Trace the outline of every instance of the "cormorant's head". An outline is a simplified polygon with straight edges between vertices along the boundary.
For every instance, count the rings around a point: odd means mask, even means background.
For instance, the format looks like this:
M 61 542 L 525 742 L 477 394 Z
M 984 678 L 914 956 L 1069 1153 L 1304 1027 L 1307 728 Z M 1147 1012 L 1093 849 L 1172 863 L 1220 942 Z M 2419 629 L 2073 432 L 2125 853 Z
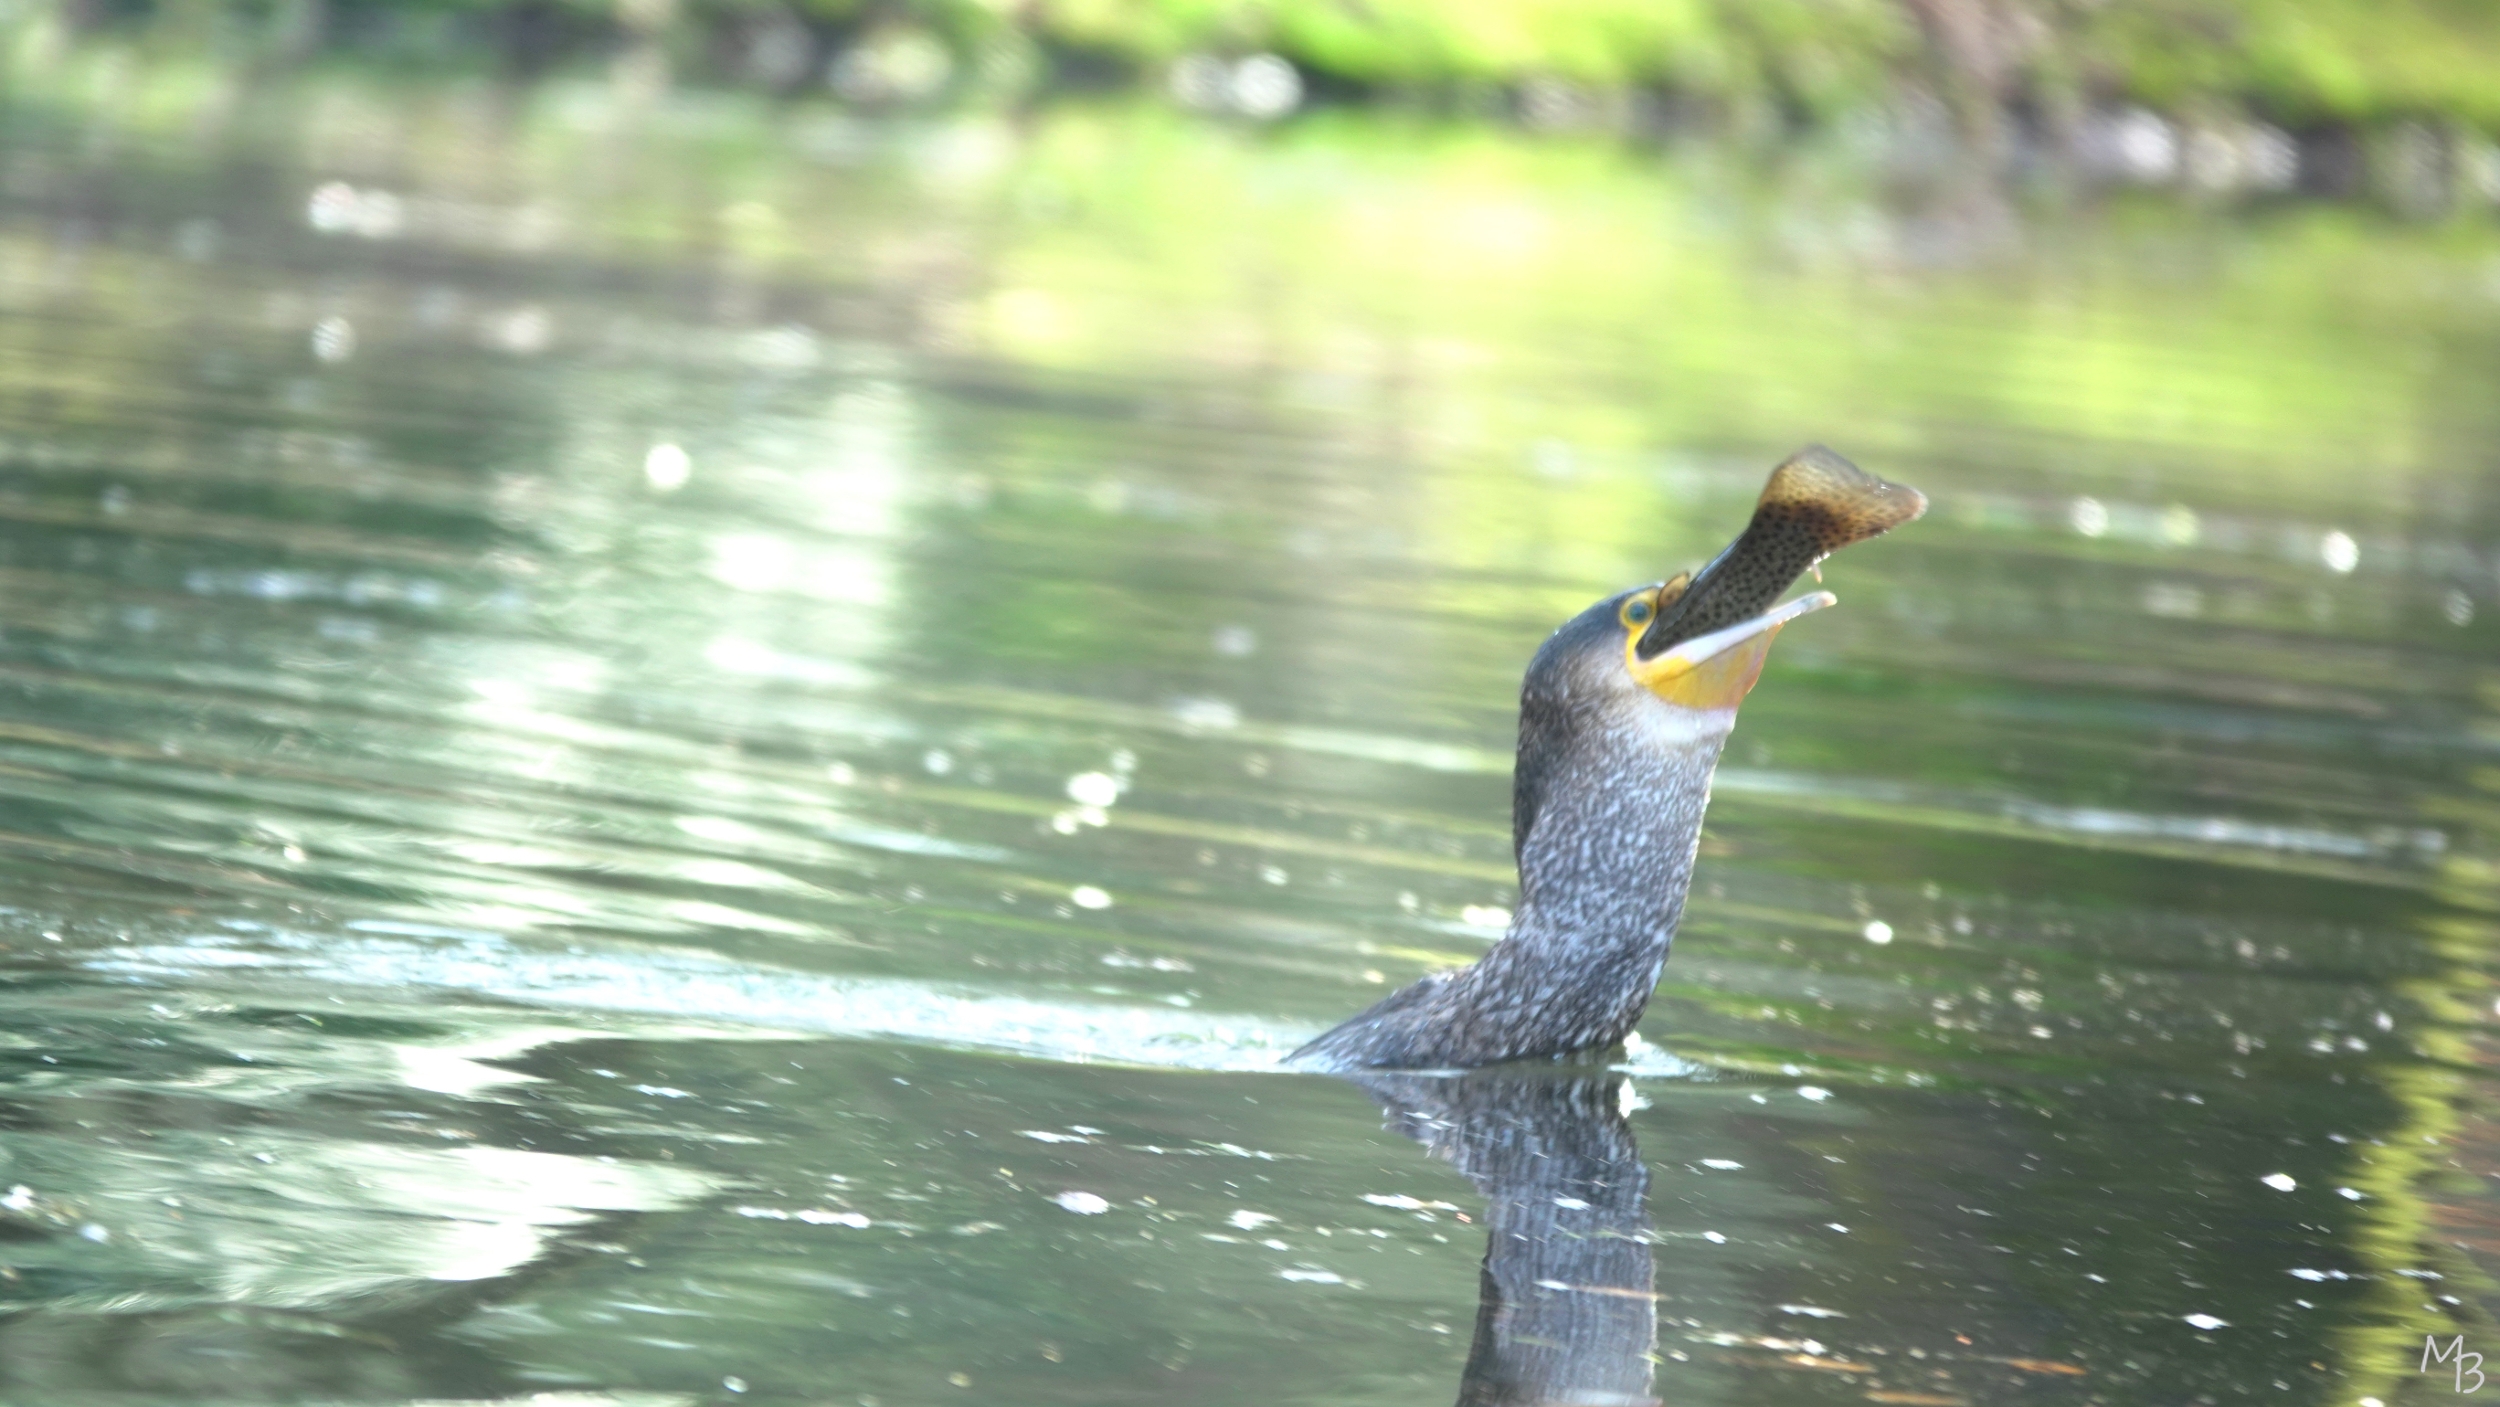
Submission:
M 1774 603 L 1803 573 L 1840 548 L 1919 517 L 1927 503 L 1917 491 L 1868 474 L 1817 445 L 1797 454 L 1774 471 L 1744 532 L 1704 568 L 1600 601 L 1555 633 L 1530 668 L 1528 683 L 1532 697 L 1543 685 L 1569 696 L 1638 697 L 1641 690 L 1676 708 L 1697 711 L 1734 709 L 1758 679 L 1772 639 L 1789 620 L 1836 602 L 1830 592 L 1818 591 L 1784 604 Z
M 1758 680 L 1772 640 L 1789 620 L 1834 603 L 1833 594 L 1821 590 L 1724 627 L 1676 640 L 1646 657 L 1641 648 L 1654 622 L 1692 588 L 1689 572 L 1667 582 L 1638 587 L 1594 604 L 1555 633 L 1538 652 L 1527 673 L 1525 702 L 1533 714 L 1544 704 L 1577 704 L 1616 713 L 1653 698 L 1675 709 L 1702 712 L 1734 709 Z
M 1772 641 L 1789 620 L 1836 603 L 1830 591 L 1818 591 L 1714 630 L 1655 641 L 1651 637 L 1657 617 L 1671 613 L 1692 588 L 1689 574 L 1680 574 L 1669 582 L 1628 592 L 1617 600 L 1615 616 L 1623 635 L 1623 668 L 1632 681 L 1671 705 L 1696 710 L 1735 708 L 1758 680 Z

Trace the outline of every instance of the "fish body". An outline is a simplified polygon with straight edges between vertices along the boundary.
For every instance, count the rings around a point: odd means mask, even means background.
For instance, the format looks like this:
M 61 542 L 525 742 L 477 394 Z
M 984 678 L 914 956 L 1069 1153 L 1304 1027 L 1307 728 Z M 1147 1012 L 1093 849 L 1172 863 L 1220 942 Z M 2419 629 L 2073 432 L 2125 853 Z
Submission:
M 1919 491 L 1873 476 L 1827 448 L 1815 444 L 1774 469 L 1743 532 L 1661 605 L 1636 648 L 1642 658 L 1654 657 L 1679 642 L 1702 636 L 1763 614 L 1804 574 L 1832 553 L 1918 517 L 1927 505 Z

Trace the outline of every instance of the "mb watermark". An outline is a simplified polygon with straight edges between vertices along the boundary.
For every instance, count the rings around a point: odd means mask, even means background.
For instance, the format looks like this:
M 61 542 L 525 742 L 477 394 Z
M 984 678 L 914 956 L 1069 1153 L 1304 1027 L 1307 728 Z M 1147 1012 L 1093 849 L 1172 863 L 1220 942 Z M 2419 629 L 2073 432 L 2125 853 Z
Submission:
M 2461 1333 L 2442 1347 L 2435 1335 L 2426 1335 L 2419 1372 L 2431 1373 L 2436 1365 L 2453 1365 L 2455 1391 L 2460 1394 L 2477 1393 L 2485 1383 L 2485 1376 L 2481 1369 L 2483 1354 L 2466 1351 Z

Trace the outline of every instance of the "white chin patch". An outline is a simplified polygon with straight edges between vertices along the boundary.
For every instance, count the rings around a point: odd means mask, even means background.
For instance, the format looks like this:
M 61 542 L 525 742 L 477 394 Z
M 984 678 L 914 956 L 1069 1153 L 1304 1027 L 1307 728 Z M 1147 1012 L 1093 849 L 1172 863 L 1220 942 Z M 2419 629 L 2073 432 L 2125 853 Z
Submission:
M 1635 689 L 1639 696 L 1637 714 L 1647 735 L 1661 747 L 1677 748 L 1724 739 L 1732 731 L 1737 713 L 1736 706 L 1707 709 L 1696 709 L 1670 703 L 1643 689 Z

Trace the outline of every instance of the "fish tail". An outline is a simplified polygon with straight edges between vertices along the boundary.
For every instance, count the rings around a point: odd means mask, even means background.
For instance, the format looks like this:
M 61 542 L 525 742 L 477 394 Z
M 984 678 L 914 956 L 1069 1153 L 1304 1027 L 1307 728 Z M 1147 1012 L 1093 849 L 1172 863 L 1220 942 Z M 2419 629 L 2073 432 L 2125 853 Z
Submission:
M 1769 521 L 1807 533 L 1821 556 L 1882 533 L 1919 517 L 1928 505 L 1920 491 L 1873 476 L 1825 446 L 1811 444 L 1775 469 L 1757 503 L 1755 522 Z

